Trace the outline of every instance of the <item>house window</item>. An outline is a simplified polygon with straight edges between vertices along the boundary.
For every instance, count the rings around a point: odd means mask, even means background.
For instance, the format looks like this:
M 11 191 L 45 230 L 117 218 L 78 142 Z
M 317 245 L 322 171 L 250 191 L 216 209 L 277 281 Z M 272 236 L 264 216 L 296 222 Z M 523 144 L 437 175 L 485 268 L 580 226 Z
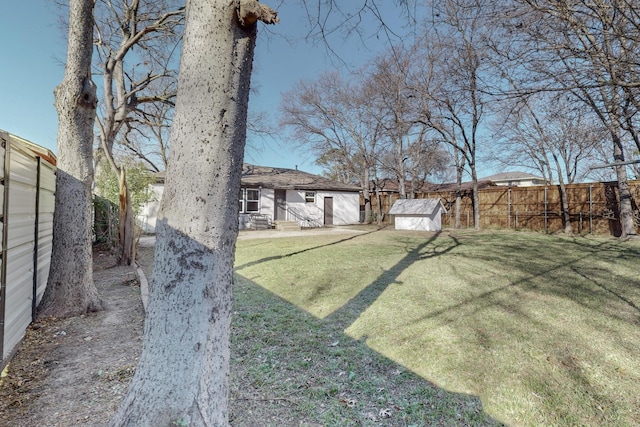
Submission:
M 259 212 L 260 189 L 241 189 L 239 196 L 239 213 L 254 213 Z
M 246 212 L 259 212 L 259 205 L 260 191 L 257 189 L 246 189 Z
M 315 203 L 315 192 L 305 192 L 305 202 L 308 203 Z

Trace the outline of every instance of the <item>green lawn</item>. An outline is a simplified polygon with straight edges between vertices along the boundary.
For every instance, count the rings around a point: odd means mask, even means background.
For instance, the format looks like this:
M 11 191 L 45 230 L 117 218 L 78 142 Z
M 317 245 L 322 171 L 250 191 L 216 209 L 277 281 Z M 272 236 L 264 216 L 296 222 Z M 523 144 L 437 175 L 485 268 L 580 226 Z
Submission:
M 368 229 L 366 233 L 271 239 L 240 240 L 237 244 L 236 267 L 239 283 L 237 323 L 262 315 L 269 324 L 273 342 L 243 351 L 309 360 L 320 346 L 323 352 L 333 339 L 364 347 L 350 368 L 335 367 L 336 375 L 343 371 L 349 377 L 361 375 L 371 357 L 381 363 L 393 363 L 433 384 L 454 414 L 451 418 L 413 418 L 405 410 L 420 400 L 401 405 L 404 421 L 387 425 L 422 425 L 427 422 L 455 425 L 464 394 L 481 397 L 484 413 L 505 423 L 519 426 L 640 425 L 640 243 L 603 238 L 549 236 L 533 233 L 446 231 L 439 234 L 416 232 Z M 334 332 L 317 344 L 301 344 L 308 357 L 277 346 L 295 346 L 291 339 L 313 342 L 308 334 L 322 334 Z M 349 425 L 326 417 L 315 421 L 330 425 Z M 429 413 L 431 404 L 414 407 L 414 413 Z M 464 418 L 463 424 L 480 424 L 481 418 Z M 407 396 L 414 394 L 417 382 L 412 380 Z M 322 412 L 321 406 L 309 409 L 307 414 Z M 387 389 L 406 387 L 400 383 L 387 385 Z M 265 294 L 255 291 L 253 283 L 265 289 Z M 250 303 L 242 293 L 256 294 Z M 340 397 L 340 384 L 333 392 Z M 317 368 L 331 372 L 331 366 Z M 361 355 L 368 350 L 375 356 Z

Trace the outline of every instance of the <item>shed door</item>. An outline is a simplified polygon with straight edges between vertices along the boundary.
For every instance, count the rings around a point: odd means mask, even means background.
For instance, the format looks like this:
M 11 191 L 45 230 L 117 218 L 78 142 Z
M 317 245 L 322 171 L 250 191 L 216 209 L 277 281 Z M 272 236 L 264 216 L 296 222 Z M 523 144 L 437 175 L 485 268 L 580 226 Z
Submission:
M 325 197 L 324 200 L 324 224 L 325 226 L 329 225 L 333 225 L 333 198 L 331 197 Z
M 275 190 L 275 203 L 274 220 L 282 220 L 280 221 L 286 220 L 286 190 Z

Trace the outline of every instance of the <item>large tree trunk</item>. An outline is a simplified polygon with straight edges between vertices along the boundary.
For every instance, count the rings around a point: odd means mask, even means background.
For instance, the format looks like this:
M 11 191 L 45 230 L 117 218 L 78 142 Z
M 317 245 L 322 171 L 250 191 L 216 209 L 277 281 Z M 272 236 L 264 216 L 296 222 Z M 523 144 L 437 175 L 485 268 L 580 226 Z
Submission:
M 47 287 L 40 305 L 39 316 L 50 316 L 63 317 L 76 315 L 99 309 L 101 305 L 93 280 L 92 269 L 92 197 L 93 169 L 92 159 L 93 137 L 93 127 L 96 111 L 96 88 L 90 77 L 93 40 L 93 0 L 71 0 L 69 4 L 69 34 L 67 59 L 63 81 L 55 90 L 55 101 L 59 122 L 57 142 L 58 161 L 57 166 L 52 259 Z
M 364 224 L 371 224 L 372 221 L 371 196 L 369 189 L 370 179 L 370 175 L 367 167 L 364 172 L 362 187 L 365 211 L 364 212 Z
M 559 185 L 561 205 L 561 210 L 564 232 L 565 234 L 569 235 L 573 234 L 570 216 L 569 205 L 566 188 L 561 167 L 557 156 L 554 151 L 553 155 L 554 162 L 555 162 Z
M 461 228 L 461 215 L 462 193 L 462 186 L 463 168 L 457 165 L 456 170 L 456 186 L 455 209 L 455 226 L 456 230 Z
M 472 197 L 473 195 L 473 202 L 474 224 L 474 228 L 477 232 L 481 229 L 480 222 L 480 210 L 479 199 L 478 182 L 476 168 L 475 163 L 471 164 L 470 162 L 470 167 L 471 171 L 473 192 Z
M 617 176 L 620 205 L 620 209 L 621 237 L 624 238 L 636 235 L 633 213 L 632 202 L 632 195 L 629 188 L 626 167 L 625 165 L 619 165 L 614 168 Z M 621 140 L 620 140 L 619 136 L 614 134 L 613 136 L 614 150 L 614 161 L 618 163 L 623 163 L 625 159 Z
M 132 265 L 135 261 L 135 227 L 132 203 L 126 175 L 126 168 L 123 166 L 120 170 L 120 175 L 118 180 L 119 184 L 119 202 L 120 207 L 119 220 L 119 242 L 120 246 L 119 251 L 118 261 L 120 265 Z
M 569 205 L 567 195 L 566 186 L 562 177 L 559 174 L 559 187 L 561 203 L 561 209 L 563 224 L 564 233 L 568 235 L 572 235 L 573 234 L 571 221 L 570 216 Z
M 377 225 L 380 226 L 383 224 L 382 202 L 381 198 L 382 198 L 379 188 L 376 185 L 376 208 L 377 212 L 376 216 L 377 220 Z
M 187 14 L 175 116 L 171 134 L 172 148 L 158 222 L 153 282 L 150 291 L 142 354 L 127 394 L 111 422 L 110 426 L 224 426 L 228 425 L 228 385 L 229 343 L 234 253 L 238 227 L 238 210 L 237 195 L 239 191 L 245 140 L 250 78 L 256 33 L 255 19 L 244 17 L 244 28 L 236 15 L 239 4 L 230 1 L 190 0 L 187 4 Z

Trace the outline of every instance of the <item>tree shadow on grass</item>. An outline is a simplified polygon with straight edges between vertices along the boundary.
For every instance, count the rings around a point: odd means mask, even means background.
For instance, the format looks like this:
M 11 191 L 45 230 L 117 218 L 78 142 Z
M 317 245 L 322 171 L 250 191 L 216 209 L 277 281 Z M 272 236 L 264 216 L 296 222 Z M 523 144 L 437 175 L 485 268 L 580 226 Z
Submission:
M 423 316 L 411 319 L 405 324 L 393 324 L 398 329 L 412 331 L 397 340 L 404 342 L 421 342 L 424 330 L 447 330 L 467 346 L 461 346 L 463 368 L 483 382 L 482 373 L 492 371 L 483 367 L 490 361 L 505 363 L 504 371 L 508 372 L 520 365 L 514 359 L 507 365 L 509 349 L 525 341 L 531 354 L 544 354 L 546 361 L 541 366 L 549 366 L 548 373 L 537 377 L 534 370 L 521 372 L 523 384 L 544 401 L 553 423 L 581 424 L 589 420 L 598 425 L 609 425 L 613 420 L 626 419 L 634 399 L 618 399 L 597 381 L 593 380 L 594 372 L 611 369 L 616 364 L 605 362 L 597 344 L 604 334 L 591 334 L 610 330 L 606 341 L 612 344 L 606 347 L 606 354 L 626 354 L 633 359 L 635 352 L 624 340 L 632 329 L 616 326 L 622 323 L 637 324 L 638 305 L 630 288 L 637 288 L 638 282 L 625 276 L 626 287 L 616 287 L 614 276 L 615 267 L 607 268 L 608 258 L 634 259 L 608 243 L 587 244 L 581 241 L 577 249 L 567 240 L 537 248 L 521 248 L 517 251 L 517 245 L 499 245 L 497 241 L 487 250 L 467 251 L 465 256 L 474 268 L 482 268 L 483 264 L 498 265 L 513 276 L 500 277 L 500 283 L 469 282 L 470 295 L 462 295 L 435 308 L 426 310 Z M 582 329 L 565 320 L 587 322 L 601 322 L 601 315 L 615 319 L 614 323 L 605 322 Z M 536 360 L 523 352 L 523 366 L 536 366 Z M 545 314 L 544 307 L 565 307 L 575 311 L 550 310 Z M 632 380 L 621 386 L 626 377 L 620 376 L 618 387 L 628 387 Z M 495 369 L 494 378 L 502 375 L 503 369 Z M 477 352 L 464 351 L 474 346 L 482 349 Z M 483 274 L 481 280 L 491 279 L 491 274 Z M 576 402 L 584 406 L 576 410 Z M 535 310 L 536 301 L 542 310 Z
M 454 235 L 449 235 L 451 242 L 441 247 L 434 244 L 441 235 L 441 231 L 437 231 L 425 241 L 414 248 L 407 251 L 406 255 L 393 266 L 384 272 L 369 285 L 362 290 L 339 309 L 335 311 L 325 318 L 326 321 L 333 323 L 344 330 L 354 323 L 367 308 L 371 306 L 390 285 L 394 283 L 399 283 L 398 278 L 404 271 L 417 261 L 423 260 L 440 256 L 448 253 L 460 245 L 459 241 Z M 440 242 L 445 242 L 441 238 Z
M 304 249 L 281 255 L 272 256 L 263 258 L 240 265 L 235 267 L 233 271 L 239 271 L 243 269 L 247 268 L 263 263 L 277 260 L 290 257 L 307 252 L 331 246 L 346 242 L 370 234 L 380 231 L 379 229 L 361 233 L 348 237 L 325 244 L 311 247 Z
M 608 284 L 607 279 L 611 274 L 606 265 L 608 259 L 634 260 L 638 252 L 634 249 L 626 250 L 610 242 L 592 244 L 582 240 L 572 243 L 569 239 L 538 247 L 535 239 L 528 243 L 526 236 L 506 240 L 499 236 L 482 237 L 482 246 L 465 256 L 474 266 L 497 265 L 499 271 L 489 270 L 478 276 L 490 281 L 504 273 L 509 273 L 501 283 L 477 283 L 472 296 L 464 296 L 413 321 L 420 322 L 430 319 L 442 324 L 452 323 L 468 317 L 475 312 L 493 308 L 522 319 L 522 325 L 531 324 L 536 331 L 549 325 L 538 318 L 529 318 L 517 298 L 502 298 L 503 293 L 516 295 L 513 291 L 534 291 L 540 295 L 543 304 L 546 296 L 561 297 L 616 318 L 615 305 L 610 307 L 593 300 L 593 289 L 600 288 L 609 299 L 621 301 L 638 313 L 638 302 L 618 288 Z M 452 235 L 450 240 L 438 239 L 440 233 L 417 245 L 413 239 L 403 258 L 340 308 L 324 319 L 320 320 L 280 300 L 288 308 L 282 309 L 292 326 L 286 332 L 278 331 L 278 315 L 267 314 L 262 327 L 273 329 L 273 336 L 264 343 L 267 349 L 269 345 L 295 348 L 302 345 L 302 354 L 306 354 L 305 374 L 312 377 L 310 383 L 318 387 L 321 402 L 326 402 L 325 395 L 344 400 L 353 394 L 352 381 L 362 381 L 353 387 L 359 392 L 368 387 L 368 380 L 360 379 L 362 366 L 367 368 L 367 375 L 384 377 L 390 384 L 394 384 L 395 377 L 380 373 L 379 365 L 396 366 L 390 360 L 368 348 L 365 341 L 349 338 L 343 331 L 356 321 L 384 292 L 391 284 L 398 283 L 401 274 L 415 262 L 449 253 L 461 243 Z M 613 402 L 589 384 L 589 375 L 581 370 L 578 358 L 569 347 L 548 350 L 547 362 L 560 369 L 568 371 L 573 384 L 594 402 Z M 516 338 L 525 339 L 530 330 L 520 330 L 516 325 L 500 324 L 495 337 L 486 333 L 484 322 L 470 327 L 478 333 L 478 341 L 496 339 L 513 332 Z M 461 421 L 444 416 L 436 420 L 432 418 L 418 421 L 413 425 L 481 425 L 495 420 L 476 422 Z M 547 400 L 556 402 L 557 385 L 544 383 L 553 379 L 543 377 L 537 394 L 550 393 Z M 560 404 L 554 410 L 559 412 L 558 419 L 567 420 L 576 415 Z M 431 396 L 434 390 L 445 393 L 443 399 L 456 395 L 441 389 L 415 375 L 416 379 L 430 385 Z M 603 425 L 615 418 L 615 404 L 606 416 L 602 415 Z M 339 381 L 352 377 L 351 381 L 339 382 L 337 387 L 332 377 L 337 369 Z M 330 371 L 320 364 L 326 359 L 334 361 Z M 630 287 L 637 287 L 637 281 L 626 277 Z M 388 425 L 412 425 L 409 422 L 401 424 L 396 421 Z M 328 425 L 347 425 L 338 421 L 332 424 L 324 422 Z M 566 244 L 578 246 L 578 250 L 572 250 Z M 428 406 L 420 406 L 421 411 L 428 412 Z M 359 416 L 374 412 L 362 410 Z M 558 339 L 568 339 L 561 333 Z M 440 414 L 447 410 L 435 409 Z M 271 292 L 260 289 L 275 298 Z M 322 414 L 324 409 L 315 407 Z
M 607 240 L 593 244 L 583 238 L 561 239 L 547 245 L 523 247 L 502 244 L 497 238 L 490 251 L 483 251 L 474 256 L 466 255 L 468 259 L 494 264 L 498 261 L 504 266 L 504 270 L 513 272 L 520 277 L 501 287 L 476 295 L 443 310 L 447 311 L 459 308 L 467 304 L 473 304 L 484 299 L 491 299 L 494 295 L 509 289 L 532 290 L 555 297 L 561 297 L 606 315 L 618 317 L 619 313 L 609 311 L 608 306 L 600 299 L 594 299 L 594 289 L 599 288 L 607 293 L 611 298 L 619 301 L 635 311 L 640 311 L 639 301 L 634 301 L 633 293 L 626 295 L 612 284 L 612 274 L 616 272 L 614 267 L 608 267 L 608 261 L 633 261 L 640 255 L 640 251 L 633 248 L 621 248 L 618 241 Z M 629 290 L 640 288 L 640 281 L 626 277 Z M 598 267 L 598 262 L 606 264 L 606 268 Z M 540 286 L 540 279 L 547 285 Z
M 292 426 L 319 424 L 325 427 L 355 425 L 374 426 L 422 426 L 433 425 L 456 426 L 462 425 L 487 426 L 503 425 L 485 413 L 478 397 L 444 390 L 369 348 L 364 341 L 352 339 L 344 333 L 343 324 L 317 318 L 246 278 L 236 275 L 234 289 L 235 293 L 234 316 L 232 324 L 231 367 L 231 424 L 235 426 L 260 426 L 269 425 Z

